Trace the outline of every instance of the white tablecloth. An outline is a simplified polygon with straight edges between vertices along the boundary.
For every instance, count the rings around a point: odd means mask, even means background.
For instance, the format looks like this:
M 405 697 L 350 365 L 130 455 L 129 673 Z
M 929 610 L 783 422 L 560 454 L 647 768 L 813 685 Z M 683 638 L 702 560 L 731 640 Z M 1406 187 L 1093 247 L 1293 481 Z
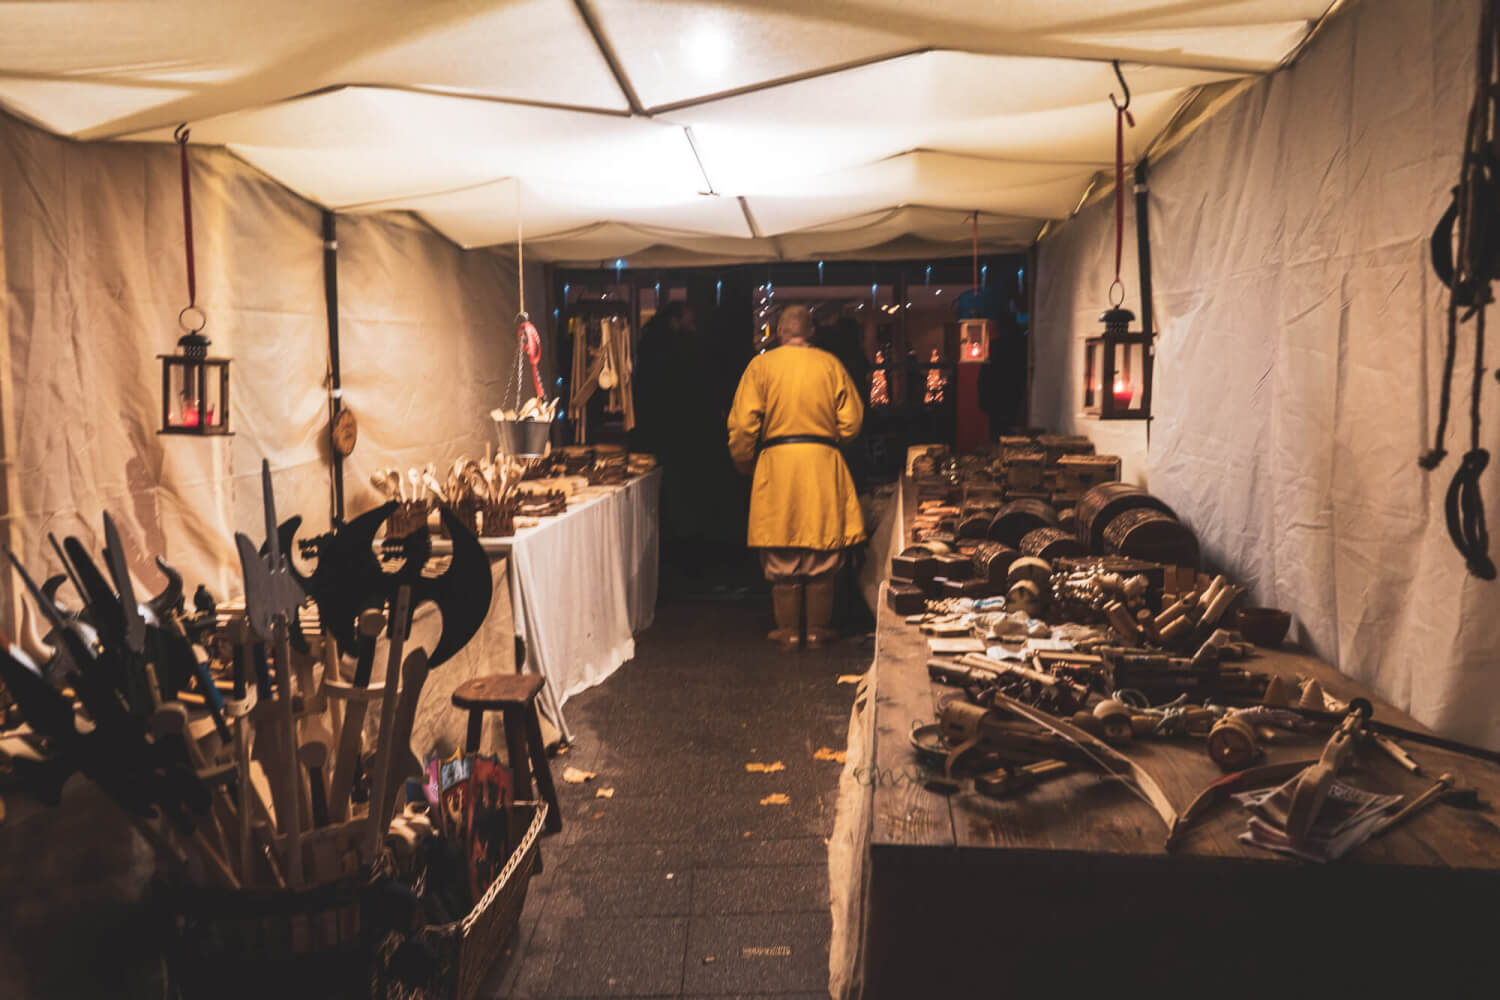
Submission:
M 542 711 L 555 722 L 565 739 L 572 739 L 561 706 L 574 695 L 604 680 L 634 655 L 634 634 L 652 624 L 657 593 L 660 471 L 654 471 L 533 527 L 518 530 L 511 543 L 511 596 L 516 632 L 526 639 L 527 659 L 523 669 L 541 674 L 547 683 L 542 696 Z

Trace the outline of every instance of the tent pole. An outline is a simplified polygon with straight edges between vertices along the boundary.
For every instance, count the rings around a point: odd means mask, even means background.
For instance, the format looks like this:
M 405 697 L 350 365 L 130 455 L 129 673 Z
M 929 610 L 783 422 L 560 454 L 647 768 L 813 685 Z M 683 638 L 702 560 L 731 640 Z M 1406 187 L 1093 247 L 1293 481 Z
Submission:
M 334 423 L 342 408 L 342 400 L 338 301 L 336 213 L 325 209 L 322 214 L 322 229 L 324 253 L 324 285 L 328 335 L 329 424 L 331 467 L 331 512 L 332 524 L 337 525 L 344 520 L 345 509 L 344 500 L 343 459 L 332 440 Z

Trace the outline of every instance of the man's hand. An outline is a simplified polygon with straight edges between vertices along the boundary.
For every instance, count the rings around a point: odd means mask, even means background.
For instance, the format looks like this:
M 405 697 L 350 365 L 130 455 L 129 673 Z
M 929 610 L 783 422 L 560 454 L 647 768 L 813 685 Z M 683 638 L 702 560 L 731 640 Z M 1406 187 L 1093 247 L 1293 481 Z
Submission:
M 742 461 L 736 460 L 734 463 L 735 467 L 740 474 L 746 476 L 752 476 L 754 472 L 755 463 L 753 459 Z

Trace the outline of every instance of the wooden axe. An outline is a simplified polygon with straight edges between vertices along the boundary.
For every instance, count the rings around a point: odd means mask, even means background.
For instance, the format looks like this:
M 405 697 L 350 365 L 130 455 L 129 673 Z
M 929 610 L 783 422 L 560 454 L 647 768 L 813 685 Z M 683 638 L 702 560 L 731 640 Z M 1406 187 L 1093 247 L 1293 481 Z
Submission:
M 347 818 L 349 801 L 362 745 L 362 735 L 368 702 L 359 697 L 346 702 L 337 753 L 334 760 L 329 800 L 330 818 L 337 823 Z M 369 687 L 376 649 L 376 641 L 386 622 L 385 615 L 379 611 L 367 611 L 358 618 L 357 661 L 353 684 L 356 689 L 365 689 Z

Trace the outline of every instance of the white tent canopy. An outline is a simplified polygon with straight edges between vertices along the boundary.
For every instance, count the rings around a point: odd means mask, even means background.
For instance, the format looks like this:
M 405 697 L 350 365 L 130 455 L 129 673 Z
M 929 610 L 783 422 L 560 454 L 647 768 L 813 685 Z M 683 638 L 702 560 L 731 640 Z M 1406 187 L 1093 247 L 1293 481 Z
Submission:
M 1115 115 L 1107 95 L 1120 89 L 1109 60 L 1121 59 L 1137 127 L 1126 134 L 1126 157 L 1140 156 L 1201 86 L 1272 70 L 1292 55 L 1334 4 L 1329 0 L 1018 0 L 1003 3 L 885 0 L 427 0 L 259 0 L 254 4 L 189 0 L 0 1 L 0 105 L 56 133 L 82 139 L 170 141 L 173 127 L 186 121 L 194 142 L 220 145 L 323 207 L 348 212 L 410 210 L 463 247 L 514 240 L 518 217 L 538 258 L 581 261 L 645 254 L 645 259 L 739 260 L 905 254 L 915 247 L 959 252 L 973 239 L 973 212 L 984 250 L 1015 249 L 1030 244 L 1046 220 L 1066 217 L 1114 155 Z

